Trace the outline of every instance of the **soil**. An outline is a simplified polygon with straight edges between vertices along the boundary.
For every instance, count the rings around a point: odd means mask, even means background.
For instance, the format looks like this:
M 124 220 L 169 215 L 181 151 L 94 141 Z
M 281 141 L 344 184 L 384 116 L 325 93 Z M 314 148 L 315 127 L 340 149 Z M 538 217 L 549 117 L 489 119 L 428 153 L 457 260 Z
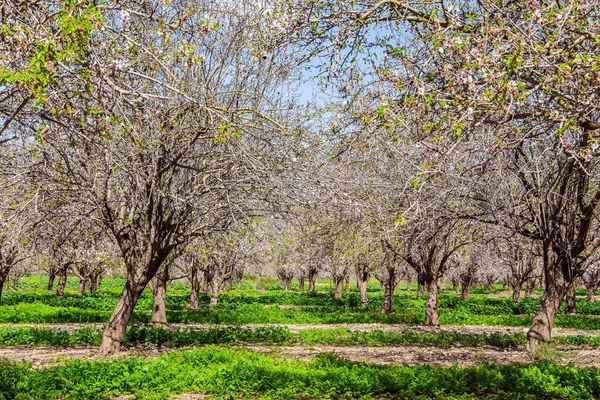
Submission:
M 242 347 L 282 357 L 308 359 L 320 353 L 331 352 L 351 361 L 363 361 L 378 364 L 434 365 L 446 367 L 454 365 L 465 367 L 477 365 L 483 362 L 493 362 L 501 365 L 511 363 L 528 363 L 533 360 L 523 347 L 504 349 L 491 346 L 435 345 L 354 345 L 350 346 L 332 345 L 299 345 L 289 346 L 255 345 L 246 345 Z M 63 362 L 69 359 L 100 359 L 97 346 L 9 346 L 0 348 L 0 357 L 14 361 L 30 361 L 35 369 Z M 439 328 L 421 326 L 380 324 L 291 324 L 286 326 L 293 332 L 311 328 L 320 328 L 324 329 L 341 328 L 366 331 L 380 329 L 380 330 L 401 332 L 407 329 L 412 329 L 424 332 L 454 331 L 475 334 L 499 332 L 508 333 L 516 333 L 526 331 L 521 327 L 480 326 L 468 325 L 445 325 Z M 557 363 L 572 363 L 578 366 L 591 366 L 600 367 L 600 348 L 560 346 L 554 346 L 549 355 Z M 107 358 L 135 357 L 152 358 L 165 352 L 180 351 L 185 349 L 160 348 L 153 346 L 143 346 L 122 351 Z M 71 331 L 88 326 L 102 328 L 102 324 L 55 324 L 33 325 L 18 324 L 19 327 L 27 326 L 48 327 Z M 555 328 L 552 336 L 577 335 L 600 335 L 600 330 L 590 330 Z M 193 325 L 169 325 L 173 327 L 209 328 L 214 326 L 200 324 Z M 252 324 L 244 327 L 255 328 L 266 325 Z

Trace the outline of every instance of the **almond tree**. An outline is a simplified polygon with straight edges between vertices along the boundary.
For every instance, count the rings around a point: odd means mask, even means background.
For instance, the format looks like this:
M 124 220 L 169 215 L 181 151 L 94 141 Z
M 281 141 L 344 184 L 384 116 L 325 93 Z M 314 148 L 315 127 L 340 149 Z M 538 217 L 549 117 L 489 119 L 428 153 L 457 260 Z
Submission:
M 61 193 L 80 207 L 81 212 L 96 216 L 118 245 L 127 270 L 126 286 L 105 330 L 100 351 L 108 354 L 118 350 L 137 300 L 163 263 L 173 251 L 186 245 L 190 239 L 209 230 L 226 216 L 242 214 L 265 199 L 263 189 L 269 186 L 271 174 L 277 173 L 275 146 L 282 146 L 284 129 L 278 121 L 276 94 L 279 80 L 289 76 L 285 55 L 276 51 L 266 54 L 259 39 L 268 27 L 260 17 L 262 10 L 251 4 L 239 5 L 235 11 L 207 2 L 189 4 L 185 2 L 133 1 L 104 4 L 101 11 L 100 28 L 88 35 L 86 59 L 77 67 L 88 70 L 85 80 L 76 79 L 50 94 L 30 125 L 41 133 L 38 149 L 39 159 L 45 159 L 36 176 L 63 188 Z M 39 190 L 49 189 L 51 185 L 42 183 Z M 54 68 L 70 70 L 58 62 Z

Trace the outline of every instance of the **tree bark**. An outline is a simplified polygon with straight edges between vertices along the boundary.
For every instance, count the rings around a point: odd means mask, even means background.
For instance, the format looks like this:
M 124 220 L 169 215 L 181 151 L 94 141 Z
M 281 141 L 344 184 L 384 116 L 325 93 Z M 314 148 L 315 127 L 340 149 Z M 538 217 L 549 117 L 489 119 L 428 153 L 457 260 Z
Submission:
M 6 278 L 1 276 L 0 277 L 0 306 L 2 303 L 2 295 L 4 290 Z
M 576 300 L 575 285 L 574 283 L 569 286 L 569 287 L 566 293 L 566 305 L 565 310 L 566 314 L 571 315 L 575 315 L 576 313 Z
M 299 289 L 300 293 L 304 293 L 305 289 L 305 278 L 303 274 L 298 278 L 299 285 Z
M 334 298 L 339 299 L 343 298 L 342 297 L 343 288 L 344 282 L 344 278 L 342 277 L 336 277 L 334 278 L 335 286 L 335 291 Z
M 54 282 L 56 275 L 57 274 L 53 273 L 49 275 L 49 278 L 47 286 L 47 290 L 51 291 L 53 288 Z
M 394 272 L 390 272 L 384 284 L 384 295 L 381 312 L 384 314 L 389 314 L 392 310 L 392 305 L 393 295 L 396 285 L 395 279 L 396 277 Z
M 59 271 L 58 272 L 59 279 L 56 292 L 56 297 L 59 298 L 63 298 L 64 296 L 64 289 L 66 284 L 67 278 L 67 270 L 70 264 L 71 263 L 66 263 L 68 264 L 63 265 Z
M 439 286 L 436 277 L 431 277 L 427 283 L 426 313 L 425 320 L 425 326 L 432 326 L 437 327 L 440 325 L 438 309 L 438 304 Z
M 597 290 L 597 286 L 587 286 L 587 301 L 590 302 L 595 302 L 595 291 Z
M 568 267 L 562 268 L 553 261 L 554 255 L 549 245 L 545 247 L 544 256 L 545 290 L 541 298 L 539 307 L 533 319 L 532 324 L 527 334 L 527 348 L 530 353 L 535 354 L 544 343 L 550 342 L 552 329 L 556 315 L 566 293 L 566 289 L 567 283 L 564 278 L 563 270 L 568 272 Z
M 190 271 L 191 292 L 190 299 L 190 309 L 194 310 L 198 310 L 199 306 L 199 302 L 200 280 L 200 272 L 197 268 L 193 267 Z
M 315 284 L 317 276 L 317 272 L 316 269 L 309 269 L 308 274 L 308 278 L 309 284 L 308 291 L 314 293 L 316 292 L 316 286 Z
M 13 277 L 13 290 L 18 290 L 18 282 L 20 278 L 19 277 L 15 277 L 14 279 Z
M 513 285 L 512 300 L 513 304 L 518 304 L 520 303 L 521 289 L 521 285 L 519 284 L 515 284 Z
M 157 274 L 150 280 L 149 285 L 153 295 L 154 299 L 152 311 L 152 320 L 151 320 L 153 328 L 161 328 L 167 325 L 166 308 L 166 281 L 164 277 L 160 274 Z
M 462 301 L 466 301 L 468 298 L 470 294 L 472 287 L 472 282 L 468 282 L 468 283 L 463 282 L 462 286 L 461 299 Z
M 132 279 L 128 279 L 121 295 L 118 303 L 104 331 L 100 351 L 101 354 L 112 354 L 118 351 L 124 339 L 127 326 L 131 317 L 134 308 L 140 296 L 147 285 L 146 281 L 142 279 L 136 283 Z
M 535 287 L 535 279 L 531 279 L 533 280 L 528 281 L 526 285 L 525 296 L 527 298 L 529 298 L 533 296 Z
M 420 272 L 417 276 L 417 280 L 418 286 L 417 290 L 416 299 L 420 299 L 423 297 L 424 293 L 425 282 L 424 275 L 421 273 Z
M 83 277 L 80 279 L 78 294 L 79 297 L 83 297 L 85 293 L 86 288 L 87 278 Z

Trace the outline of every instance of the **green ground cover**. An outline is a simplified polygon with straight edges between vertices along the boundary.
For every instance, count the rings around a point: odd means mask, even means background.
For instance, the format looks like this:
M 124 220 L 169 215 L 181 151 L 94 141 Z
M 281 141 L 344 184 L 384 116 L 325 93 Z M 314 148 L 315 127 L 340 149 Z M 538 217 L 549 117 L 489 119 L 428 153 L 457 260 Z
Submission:
M 188 309 L 190 286 L 177 282 L 168 288 L 167 297 L 168 321 L 175 323 L 197 323 L 235 325 L 258 323 L 264 324 L 325 323 L 392 323 L 421 324 L 424 317 L 425 299 L 414 299 L 415 290 L 406 291 L 404 285 L 395 292 L 393 314 L 383 315 L 379 312 L 384 293 L 376 282 L 369 282 L 369 305 L 361 305 L 355 286 L 345 293 L 343 299 L 334 299 L 330 282 L 326 280 L 318 280 L 319 293 L 284 292 L 273 278 L 251 278 L 243 282 L 240 289 L 221 293 L 218 306 L 208 307 L 208 295 L 201 296 L 201 308 L 195 312 Z M 98 293 L 77 297 L 78 279 L 68 278 L 65 297 L 58 300 L 53 292 L 45 290 L 47 278 L 37 276 L 20 279 L 20 290 L 5 292 L 0 310 L 0 323 L 99 323 L 106 322 L 117 303 L 124 281 L 120 279 L 104 279 Z M 490 290 L 477 288 L 466 302 L 448 289 L 442 290 L 440 297 L 440 319 L 442 324 L 528 326 L 539 304 L 539 298 L 524 298 L 520 304 L 514 305 L 509 297 L 489 297 L 490 293 L 496 294 L 508 290 L 497 287 Z M 561 327 L 587 329 L 600 329 L 600 303 L 590 303 L 580 297 L 577 301 L 578 315 L 557 315 L 556 326 Z M 147 291 L 141 296 L 132 319 L 133 324 L 149 322 L 153 296 Z
M 593 368 L 580 368 L 541 362 L 525 365 L 495 366 L 487 363 L 473 368 L 417 366 L 379 366 L 342 360 L 329 353 L 323 354 L 310 361 L 282 359 L 242 349 L 231 349 L 210 346 L 196 349 L 165 354 L 153 360 L 131 358 L 114 361 L 95 361 L 75 360 L 42 369 L 33 369 L 30 364 L 0 361 L 0 399 L 87 399 L 110 398 L 123 394 L 134 394 L 138 398 L 164 398 L 173 394 L 192 392 L 211 394 L 220 398 L 379 398 L 392 395 L 400 399 L 422 399 L 426 398 L 453 399 L 499 398 L 506 399 L 573 399 L 596 398 L 600 395 L 600 370 Z

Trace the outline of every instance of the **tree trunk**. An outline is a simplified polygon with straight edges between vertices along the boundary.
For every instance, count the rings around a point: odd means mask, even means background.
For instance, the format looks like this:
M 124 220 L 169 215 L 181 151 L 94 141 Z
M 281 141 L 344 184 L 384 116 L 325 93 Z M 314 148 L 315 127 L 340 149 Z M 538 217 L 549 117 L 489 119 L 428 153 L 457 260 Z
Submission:
M 424 293 L 425 280 L 423 274 L 419 273 L 417 276 L 417 280 L 418 286 L 417 290 L 416 299 L 420 299 L 423 297 Z
M 568 268 L 562 268 L 553 261 L 554 255 L 551 249 L 547 248 L 544 253 L 545 290 L 541 298 L 539 307 L 533 319 L 532 324 L 527 334 L 527 348 L 530 353 L 534 354 L 538 351 L 542 344 L 550 342 L 552 329 L 556 315 L 565 295 L 565 289 L 566 283 L 563 275 L 562 270 L 568 271 Z
M 357 284 L 359 291 L 361 304 L 368 304 L 367 287 L 367 281 L 359 279 L 357 280 Z
M 406 275 L 407 285 L 406 291 L 409 292 L 410 292 L 411 288 L 411 274 L 407 271 Z
M 587 301 L 590 302 L 595 302 L 595 291 L 597 290 L 597 286 L 592 286 L 591 285 L 587 286 L 587 288 L 588 293 L 587 294 Z
M 525 297 L 528 298 L 532 297 L 534 293 L 535 285 L 535 279 L 532 279 L 527 282 L 525 292 Z
M 13 277 L 13 290 L 18 290 L 18 282 L 20 278 L 19 277 L 15 277 L 14 279 Z
M 62 267 L 58 273 L 59 277 L 56 293 L 56 297 L 59 298 L 63 298 L 64 296 L 64 289 L 66 284 L 67 278 L 67 273 L 68 265 Z
M 432 277 L 427 283 L 426 313 L 425 320 L 425 326 L 431 326 L 438 327 L 440 324 L 438 310 L 438 304 L 439 286 L 436 278 Z
M 451 281 L 453 288 L 455 294 L 458 295 L 459 293 L 459 282 L 457 280 L 453 279 Z M 464 289 L 463 290 L 464 292 Z
M 315 284 L 317 276 L 317 271 L 315 270 L 309 269 L 308 275 L 308 279 L 309 283 L 308 291 L 314 293 L 316 292 L 316 286 Z
M 472 283 L 470 282 L 466 283 L 464 281 L 462 285 L 461 300 L 466 301 L 468 298 L 472 288 Z
M 521 289 L 521 285 L 519 284 L 515 284 L 513 285 L 512 300 L 513 304 L 518 304 L 520 303 Z
M 97 278 L 98 274 L 94 273 L 93 272 L 90 276 L 89 281 L 89 289 L 90 293 L 95 293 L 97 290 Z
M 149 285 L 153 295 L 154 299 L 152 311 L 152 320 L 151 320 L 153 328 L 160 328 L 164 327 L 167 323 L 166 310 L 166 282 L 164 277 L 160 273 L 157 274 L 150 280 Z
M 135 283 L 128 279 L 121 295 L 118 303 L 104 331 L 102 341 L 100 348 L 100 354 L 113 354 L 119 350 L 125 336 L 126 328 L 128 324 L 135 306 L 147 283 L 143 279 L 139 282 Z
M 351 280 L 347 279 L 345 281 L 345 290 L 348 291 L 350 283 L 350 281 Z
M 47 290 L 49 290 L 49 291 L 53 290 L 54 281 L 56 276 L 56 273 L 54 269 L 52 269 L 49 274 L 49 278 L 47 286 Z
M 196 268 L 192 267 L 190 274 L 191 287 L 190 304 L 190 310 L 198 310 L 199 306 L 199 302 L 200 280 L 200 271 Z
M 298 279 L 299 285 L 299 289 L 300 293 L 304 293 L 305 290 L 304 286 L 305 284 L 305 280 L 304 275 L 301 275 Z
M 86 287 L 86 283 L 87 279 L 84 277 L 82 278 L 80 278 L 80 280 L 78 294 L 79 297 L 83 297 L 85 293 Z
M 565 310 L 566 314 L 571 315 L 575 315 L 576 313 L 576 304 L 575 283 L 571 284 L 566 293 L 566 305 Z
M 211 297 L 209 302 L 209 306 L 213 306 L 217 305 L 218 301 L 219 291 L 219 286 L 218 277 L 213 275 L 214 276 L 211 276 L 210 288 L 210 292 L 209 293 Z
M 98 279 L 96 288 L 100 288 L 103 278 L 103 274 L 102 273 L 98 275 Z
M 6 278 L 0 276 L 0 306 L 2 303 L 2 296 L 5 285 Z
M 343 277 L 338 278 L 337 276 L 336 278 L 334 278 L 335 287 L 335 291 L 334 298 L 337 299 L 341 299 L 343 290 L 344 281 Z
M 385 314 L 391 313 L 392 309 L 392 303 L 394 290 L 396 285 L 395 278 L 396 278 L 395 273 L 390 272 L 384 284 L 384 295 L 381 312 Z

